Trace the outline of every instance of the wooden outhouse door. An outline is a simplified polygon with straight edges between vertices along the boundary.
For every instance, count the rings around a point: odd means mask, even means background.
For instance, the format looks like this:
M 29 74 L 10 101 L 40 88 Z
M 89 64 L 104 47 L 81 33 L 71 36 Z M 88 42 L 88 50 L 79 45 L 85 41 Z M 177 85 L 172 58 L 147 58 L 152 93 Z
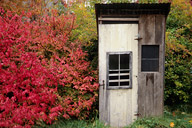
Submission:
M 133 24 L 129 23 L 125 24 L 121 24 L 117 23 L 118 24 L 99 24 L 99 81 L 100 85 L 99 98 L 99 102 L 100 120 L 104 120 L 106 122 L 110 125 L 116 127 L 120 127 L 125 126 L 133 122 L 137 118 L 138 106 L 137 100 L 138 96 L 137 94 L 138 90 L 138 82 L 137 78 L 138 74 L 138 40 L 136 40 L 138 33 L 138 23 Z

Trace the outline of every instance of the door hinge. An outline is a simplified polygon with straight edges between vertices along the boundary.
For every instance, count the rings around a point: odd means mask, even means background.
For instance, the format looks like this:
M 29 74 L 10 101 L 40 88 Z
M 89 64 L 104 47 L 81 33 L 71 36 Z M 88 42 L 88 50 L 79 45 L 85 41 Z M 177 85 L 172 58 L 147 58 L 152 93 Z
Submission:
M 139 34 L 137 35 L 136 35 L 134 40 L 141 40 L 142 39 Z
M 138 116 L 138 117 L 142 115 L 140 113 L 136 113 L 135 115 L 134 113 L 134 116 Z

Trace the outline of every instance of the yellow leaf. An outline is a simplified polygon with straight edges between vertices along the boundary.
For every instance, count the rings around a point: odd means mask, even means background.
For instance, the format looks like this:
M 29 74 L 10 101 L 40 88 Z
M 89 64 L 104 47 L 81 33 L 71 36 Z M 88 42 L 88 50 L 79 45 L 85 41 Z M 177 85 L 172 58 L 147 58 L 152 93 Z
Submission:
M 192 126 L 192 120 L 191 120 L 189 122 Z

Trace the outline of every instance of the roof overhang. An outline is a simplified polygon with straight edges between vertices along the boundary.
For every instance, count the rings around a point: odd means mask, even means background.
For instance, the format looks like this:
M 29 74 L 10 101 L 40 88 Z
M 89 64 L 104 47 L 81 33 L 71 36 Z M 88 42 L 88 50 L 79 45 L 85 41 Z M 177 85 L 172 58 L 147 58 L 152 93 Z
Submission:
M 112 4 L 95 4 L 95 9 L 97 18 L 101 16 L 119 16 L 136 15 L 154 14 L 160 14 L 165 15 L 167 16 L 170 10 L 170 3 L 154 3 L 148 4 L 130 3 L 114 3 Z

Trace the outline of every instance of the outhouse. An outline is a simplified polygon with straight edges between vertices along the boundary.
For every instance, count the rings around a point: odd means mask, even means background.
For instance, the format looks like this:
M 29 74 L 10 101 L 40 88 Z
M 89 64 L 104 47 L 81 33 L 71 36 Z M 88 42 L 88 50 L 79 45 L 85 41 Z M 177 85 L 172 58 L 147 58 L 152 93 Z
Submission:
M 133 122 L 136 119 L 140 117 L 157 116 L 162 115 L 164 106 L 163 100 L 164 94 L 164 73 L 165 51 L 165 28 L 167 16 L 170 10 L 170 3 L 163 3 L 159 4 L 155 3 L 151 4 L 125 3 L 114 3 L 112 4 L 96 4 L 95 6 L 97 23 L 99 48 L 99 82 L 100 86 L 99 91 L 99 117 L 101 121 L 108 124 L 113 127 L 121 127 L 126 126 Z

